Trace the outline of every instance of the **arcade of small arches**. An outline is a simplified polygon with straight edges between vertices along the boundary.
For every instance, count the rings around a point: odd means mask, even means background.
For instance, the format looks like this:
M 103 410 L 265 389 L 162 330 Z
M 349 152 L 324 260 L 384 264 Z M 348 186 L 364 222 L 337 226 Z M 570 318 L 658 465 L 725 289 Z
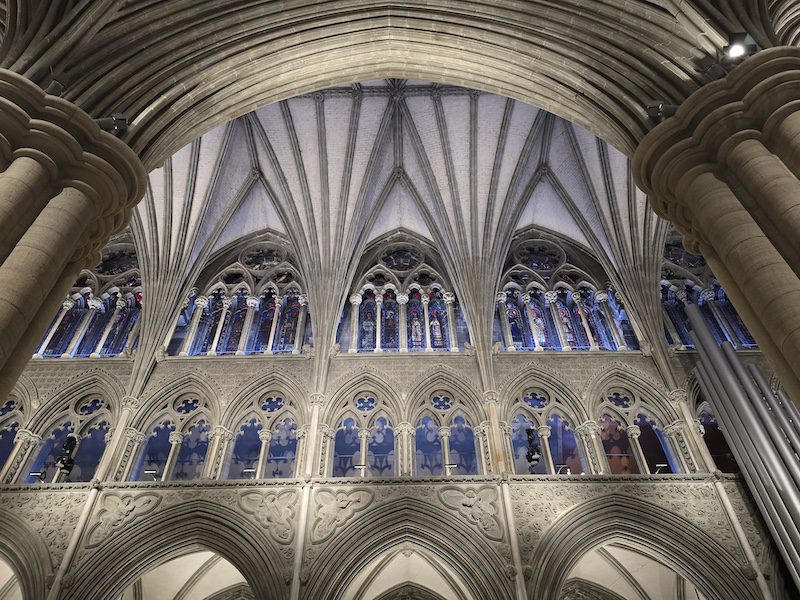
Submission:
M 701 461 L 687 440 L 689 427 L 696 427 L 718 469 L 731 473 L 739 472 L 708 403 L 699 398 L 693 423 L 684 422 L 669 404 L 620 384 L 611 385 L 590 412 L 556 390 L 543 386 L 527 387 L 503 405 L 510 407 L 502 417 L 499 444 L 510 470 L 519 475 L 651 474 L 690 473 L 702 470 Z M 279 390 L 257 394 L 220 414 L 215 402 L 201 393 L 188 392 L 150 403 L 124 431 L 127 445 L 119 464 L 113 466 L 114 480 L 125 481 L 269 480 L 300 478 L 312 431 L 302 406 Z M 441 389 L 426 394 L 404 409 L 385 395 L 365 388 L 340 402 L 320 426 L 313 476 L 340 478 L 367 478 L 476 476 L 494 471 L 492 429 L 484 410 L 470 396 Z M 31 409 L 13 395 L 0 409 L 0 481 L 27 484 L 91 481 L 102 459 L 120 412 L 131 399 L 114 402 L 94 392 L 67 403 L 45 415 L 31 414 Z M 63 465 L 65 444 L 69 438 L 75 441 L 68 469 Z

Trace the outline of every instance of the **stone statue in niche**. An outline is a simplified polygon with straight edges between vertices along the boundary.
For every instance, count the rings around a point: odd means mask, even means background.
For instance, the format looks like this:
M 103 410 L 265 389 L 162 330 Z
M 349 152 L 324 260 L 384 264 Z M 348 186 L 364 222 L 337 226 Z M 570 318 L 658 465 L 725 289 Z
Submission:
M 439 347 L 443 346 L 443 338 L 441 320 L 440 314 L 438 310 L 434 310 L 431 316 L 431 323 L 430 321 L 432 343 L 434 347 Z
M 412 347 L 421 347 L 423 344 L 423 332 L 422 325 L 417 312 L 416 311 L 412 313 L 411 326 L 411 343 Z
M 370 347 L 374 347 L 375 341 L 375 328 L 374 317 L 372 311 L 367 311 L 361 327 L 361 346 L 365 348 Z

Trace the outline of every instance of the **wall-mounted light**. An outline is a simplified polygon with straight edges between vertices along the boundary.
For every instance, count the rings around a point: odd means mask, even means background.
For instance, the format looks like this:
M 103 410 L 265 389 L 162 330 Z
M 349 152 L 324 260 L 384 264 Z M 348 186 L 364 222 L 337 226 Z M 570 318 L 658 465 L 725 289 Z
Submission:
M 737 32 L 730 35 L 729 40 L 729 44 L 723 49 L 726 57 L 731 60 L 738 60 L 751 55 L 757 52 L 759 48 L 755 40 L 750 34 L 743 32 Z
M 143 474 L 149 475 L 152 477 L 153 481 L 157 481 L 158 471 L 157 469 L 147 469 L 143 470 Z
M 250 479 L 255 479 L 256 468 L 246 468 L 241 471 L 242 475 L 250 475 Z
M 34 477 L 39 480 L 40 483 L 44 483 L 46 478 L 46 471 L 31 471 L 28 476 Z
M 673 116 L 679 107 L 673 104 L 669 104 L 662 100 L 655 100 L 655 101 L 648 103 L 645 108 L 648 116 L 660 123 L 666 119 Z

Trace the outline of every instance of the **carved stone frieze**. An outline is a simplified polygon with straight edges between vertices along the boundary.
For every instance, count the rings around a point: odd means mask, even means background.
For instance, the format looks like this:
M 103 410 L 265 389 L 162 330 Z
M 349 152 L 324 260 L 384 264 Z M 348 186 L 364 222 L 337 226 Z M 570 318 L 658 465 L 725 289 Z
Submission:
M 481 488 L 460 488 L 450 487 L 438 490 L 438 495 L 442 503 L 447 507 L 456 511 L 471 524 L 490 539 L 497 541 L 503 539 L 503 529 L 500 518 L 498 502 L 497 486 L 486 486 Z
M 280 492 L 249 491 L 242 493 L 239 497 L 239 505 L 244 512 L 253 516 L 259 524 L 266 528 L 272 538 L 279 544 L 290 544 L 294 538 L 293 527 L 297 503 L 297 492 L 292 490 Z
M 93 548 L 101 544 L 117 530 L 150 513 L 158 507 L 163 497 L 155 492 L 144 492 L 137 494 L 128 494 L 108 493 L 103 495 L 95 521 L 89 529 L 86 538 L 86 548 Z
M 373 492 L 365 490 L 357 490 L 353 492 L 329 490 L 321 490 L 316 493 L 316 502 L 315 517 L 311 531 L 311 539 L 312 543 L 324 542 L 339 528 L 346 524 L 355 514 L 364 510 L 372 503 L 374 496 Z

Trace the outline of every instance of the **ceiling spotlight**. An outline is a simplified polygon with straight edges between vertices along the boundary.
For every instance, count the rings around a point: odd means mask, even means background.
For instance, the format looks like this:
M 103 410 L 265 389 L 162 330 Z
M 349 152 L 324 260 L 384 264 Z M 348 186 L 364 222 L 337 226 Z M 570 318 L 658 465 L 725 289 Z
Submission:
M 729 40 L 729 45 L 724 48 L 724 52 L 726 57 L 731 60 L 737 60 L 751 55 L 757 52 L 759 48 L 753 37 L 747 33 L 741 32 L 731 34 Z
M 660 123 L 666 119 L 673 116 L 678 109 L 678 105 L 668 104 L 661 100 L 657 100 L 647 104 L 645 108 L 648 116 Z
M 95 120 L 101 129 L 114 135 L 118 136 L 126 132 L 128 127 L 128 120 L 126 116 L 116 112 L 109 117 L 99 118 Z

